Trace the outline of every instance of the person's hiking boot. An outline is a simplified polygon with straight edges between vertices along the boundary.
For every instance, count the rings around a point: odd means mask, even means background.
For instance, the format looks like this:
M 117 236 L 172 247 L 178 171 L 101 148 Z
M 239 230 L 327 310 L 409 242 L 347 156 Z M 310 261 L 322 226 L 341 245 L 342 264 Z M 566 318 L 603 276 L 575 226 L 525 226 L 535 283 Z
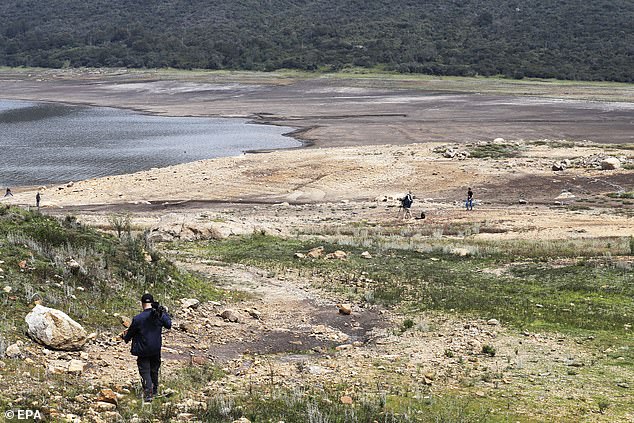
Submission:
M 143 400 L 144 400 L 145 403 L 151 403 L 153 399 L 153 396 L 151 395 L 145 395 Z

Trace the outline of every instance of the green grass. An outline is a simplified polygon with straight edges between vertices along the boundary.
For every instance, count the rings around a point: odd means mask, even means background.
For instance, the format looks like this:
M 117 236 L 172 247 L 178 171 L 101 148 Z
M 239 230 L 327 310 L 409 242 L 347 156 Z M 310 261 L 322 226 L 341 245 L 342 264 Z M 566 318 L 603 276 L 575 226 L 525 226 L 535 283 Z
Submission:
M 634 191 L 629 191 L 631 192 L 620 192 L 608 193 L 607 196 L 611 198 L 630 199 L 634 199 Z
M 24 333 L 24 317 L 30 310 L 35 300 L 41 300 L 44 305 L 62 310 L 86 327 L 87 331 L 117 327 L 121 322 L 112 315 L 116 313 L 131 315 L 137 313 L 139 296 L 146 291 L 152 292 L 163 303 L 171 307 L 179 298 L 197 296 L 201 301 L 220 298 L 223 294 L 200 276 L 181 271 L 160 255 L 142 234 L 135 236 L 128 234 L 119 239 L 81 226 L 72 218 L 58 220 L 40 214 L 19 209 L 1 207 L 0 212 L 0 256 L 2 269 L 0 285 L 11 287 L 11 292 L 0 291 L 0 335 L 10 341 Z M 70 259 L 80 264 L 79 268 L 69 267 Z
M 630 263 L 611 256 L 610 251 L 629 255 L 632 243 L 628 237 L 588 241 L 515 241 L 493 246 L 486 243 L 479 244 L 476 255 L 463 257 L 448 253 L 446 248 L 422 252 L 398 249 L 370 249 L 372 260 L 363 259 L 360 254 L 368 248 L 302 239 L 283 239 L 269 236 L 255 235 L 202 244 L 184 244 L 179 247 L 223 262 L 248 264 L 267 269 L 272 275 L 285 273 L 290 269 L 300 276 L 315 276 L 327 281 L 327 287 L 353 301 L 374 303 L 412 313 L 435 311 L 464 314 L 481 318 L 496 318 L 519 329 L 558 331 L 574 334 L 592 333 L 621 336 L 621 344 L 632 347 L 625 355 L 628 362 L 634 360 L 634 338 L 627 327 L 634 312 L 634 274 Z M 305 252 L 319 245 L 324 246 L 326 253 L 342 248 L 350 254 L 348 260 L 294 259 L 294 252 Z
M 521 152 L 520 146 L 502 143 L 485 143 L 487 144 L 478 145 L 469 149 L 470 157 L 475 158 L 502 158 L 517 157 Z

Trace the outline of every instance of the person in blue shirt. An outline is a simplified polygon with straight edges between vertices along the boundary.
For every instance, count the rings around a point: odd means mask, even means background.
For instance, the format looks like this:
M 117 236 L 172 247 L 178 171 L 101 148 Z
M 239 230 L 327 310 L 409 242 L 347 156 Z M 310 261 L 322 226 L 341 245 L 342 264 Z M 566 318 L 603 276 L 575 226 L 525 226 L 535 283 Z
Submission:
M 129 327 L 122 335 L 125 342 L 132 341 L 131 350 L 131 354 L 137 357 L 137 362 L 138 368 L 142 381 L 142 385 L 144 393 L 144 400 L 148 402 L 152 401 L 153 396 L 157 395 L 159 383 L 158 379 L 161 362 L 162 332 L 163 327 L 170 329 L 172 325 L 171 319 L 165 307 L 161 306 L 158 302 L 155 302 L 151 294 L 146 293 L 141 298 L 141 303 L 143 311 L 134 317 Z

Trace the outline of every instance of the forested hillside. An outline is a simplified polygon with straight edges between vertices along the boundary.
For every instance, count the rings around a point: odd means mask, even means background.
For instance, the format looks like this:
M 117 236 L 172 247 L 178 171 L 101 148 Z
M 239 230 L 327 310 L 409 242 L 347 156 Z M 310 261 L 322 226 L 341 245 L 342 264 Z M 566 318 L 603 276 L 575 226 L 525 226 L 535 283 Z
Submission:
M 504 75 L 510 77 L 553 77 L 563 79 L 634 81 L 634 1 L 630 0 L 389 0 L 3 0 L 0 4 L 0 65 L 53 67 L 107 66 L 269 70 L 282 68 L 338 70 L 346 66 L 379 67 L 390 70 L 443 75 Z

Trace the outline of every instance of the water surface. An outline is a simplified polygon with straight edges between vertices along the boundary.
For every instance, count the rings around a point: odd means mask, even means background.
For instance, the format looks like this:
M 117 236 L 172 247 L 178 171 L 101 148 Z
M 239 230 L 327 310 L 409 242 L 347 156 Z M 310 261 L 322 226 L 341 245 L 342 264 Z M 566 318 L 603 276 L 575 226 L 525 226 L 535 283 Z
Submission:
M 165 117 L 148 115 L 119 109 L 58 104 L 0 100 L 0 187 L 55 184 L 117 174 L 121 174 L 209 158 L 238 155 L 247 150 L 288 148 L 300 146 L 299 142 L 282 134 L 289 132 L 294 128 L 252 124 L 240 119 Z

